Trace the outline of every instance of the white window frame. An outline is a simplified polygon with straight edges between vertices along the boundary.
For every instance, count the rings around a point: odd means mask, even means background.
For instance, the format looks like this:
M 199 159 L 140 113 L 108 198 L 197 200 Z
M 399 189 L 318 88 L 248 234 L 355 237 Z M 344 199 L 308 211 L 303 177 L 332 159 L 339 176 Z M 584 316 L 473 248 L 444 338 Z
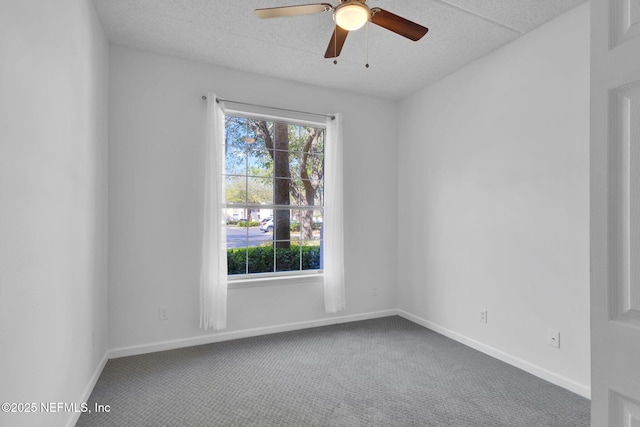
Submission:
M 227 275 L 228 287 L 232 289 L 270 285 L 292 284 L 321 283 L 324 277 L 324 271 L 320 269 L 307 270 L 285 271 L 278 272 L 251 273 Z M 306 113 L 292 113 L 285 116 L 276 114 L 267 107 L 251 106 L 250 108 L 242 109 L 222 108 L 225 118 L 229 116 L 274 122 L 284 122 L 290 124 L 324 129 L 326 139 L 327 121 L 321 121 L 309 120 Z M 225 203 L 226 208 L 269 209 L 273 212 L 278 209 L 291 210 L 306 210 L 321 211 L 324 217 L 324 206 L 313 206 L 277 205 L 273 204 L 269 205 L 246 204 L 242 205 Z M 226 176 L 226 169 L 222 174 Z M 322 251 L 324 247 L 321 242 Z

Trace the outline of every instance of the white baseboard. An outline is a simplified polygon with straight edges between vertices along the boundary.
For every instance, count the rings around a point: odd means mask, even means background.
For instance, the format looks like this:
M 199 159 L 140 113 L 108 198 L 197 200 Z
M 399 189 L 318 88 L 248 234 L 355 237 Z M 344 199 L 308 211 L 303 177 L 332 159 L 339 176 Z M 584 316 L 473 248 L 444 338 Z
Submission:
M 553 372 L 521 359 L 508 354 L 504 352 L 458 333 L 405 311 L 399 309 L 394 311 L 400 316 L 424 327 L 434 331 L 474 349 L 525 371 L 529 373 L 575 393 L 589 399 L 591 398 L 591 391 L 590 387 L 576 382 Z
M 112 349 L 108 353 L 109 359 L 155 352 L 225 341 L 283 332 L 357 321 L 397 315 L 397 310 L 387 310 L 351 315 L 333 317 L 300 322 L 281 324 L 270 326 L 246 329 L 235 331 L 226 331 L 205 335 L 180 339 Z
M 77 400 L 77 403 L 86 403 L 89 399 L 92 392 L 106 364 L 108 360 L 108 350 L 104 355 L 102 359 L 98 364 L 89 382 L 85 388 L 79 400 Z M 66 425 L 67 427 L 71 427 L 75 426 L 82 412 L 75 412 L 75 411 L 71 413 L 71 417 Z

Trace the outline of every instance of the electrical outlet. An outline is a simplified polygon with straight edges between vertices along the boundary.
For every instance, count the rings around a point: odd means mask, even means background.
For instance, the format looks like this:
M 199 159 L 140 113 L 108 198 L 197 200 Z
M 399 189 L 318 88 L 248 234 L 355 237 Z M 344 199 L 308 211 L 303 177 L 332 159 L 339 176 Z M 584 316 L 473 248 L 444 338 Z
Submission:
M 481 309 L 479 313 L 480 315 L 480 317 L 479 318 L 481 323 L 487 323 L 488 321 L 488 311 L 485 309 Z
M 548 329 L 548 345 L 555 348 L 560 348 L 560 332 L 556 330 L 550 329 Z
M 164 320 L 168 320 L 168 311 L 166 306 L 163 306 L 159 307 L 159 320 L 163 321 Z

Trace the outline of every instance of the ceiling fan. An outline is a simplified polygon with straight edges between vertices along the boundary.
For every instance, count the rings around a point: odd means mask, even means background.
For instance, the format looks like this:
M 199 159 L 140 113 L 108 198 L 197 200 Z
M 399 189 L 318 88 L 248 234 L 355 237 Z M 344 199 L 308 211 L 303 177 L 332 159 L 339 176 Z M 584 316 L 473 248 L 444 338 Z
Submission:
M 338 0 L 339 4 L 335 6 L 328 3 L 322 3 L 279 7 L 256 9 L 255 13 L 260 18 L 269 18 L 302 15 L 328 12 L 332 12 L 336 26 L 324 57 L 329 58 L 335 58 L 339 56 L 349 31 L 357 30 L 369 22 L 375 24 L 414 41 L 419 40 L 428 32 L 428 28 L 377 7 L 369 8 L 366 4 L 366 0 Z

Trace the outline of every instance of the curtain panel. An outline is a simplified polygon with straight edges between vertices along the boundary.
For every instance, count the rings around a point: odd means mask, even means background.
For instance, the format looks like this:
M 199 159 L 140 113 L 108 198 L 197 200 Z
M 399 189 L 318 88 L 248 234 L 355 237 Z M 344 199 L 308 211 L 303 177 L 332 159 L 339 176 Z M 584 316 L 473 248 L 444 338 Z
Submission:
M 325 191 L 324 231 L 324 282 L 325 312 L 330 313 L 336 313 L 346 309 L 344 255 L 343 193 L 343 161 L 342 114 L 335 114 L 335 120 L 327 120 L 327 130 L 325 150 Z
M 227 277 L 226 222 L 224 213 L 225 197 L 223 190 L 224 154 L 224 113 L 217 102 L 215 93 L 208 93 L 207 98 L 206 129 L 204 133 L 205 161 L 205 172 L 203 218 L 204 218 L 203 231 L 200 285 L 200 328 L 217 330 L 226 328 L 227 314 Z

